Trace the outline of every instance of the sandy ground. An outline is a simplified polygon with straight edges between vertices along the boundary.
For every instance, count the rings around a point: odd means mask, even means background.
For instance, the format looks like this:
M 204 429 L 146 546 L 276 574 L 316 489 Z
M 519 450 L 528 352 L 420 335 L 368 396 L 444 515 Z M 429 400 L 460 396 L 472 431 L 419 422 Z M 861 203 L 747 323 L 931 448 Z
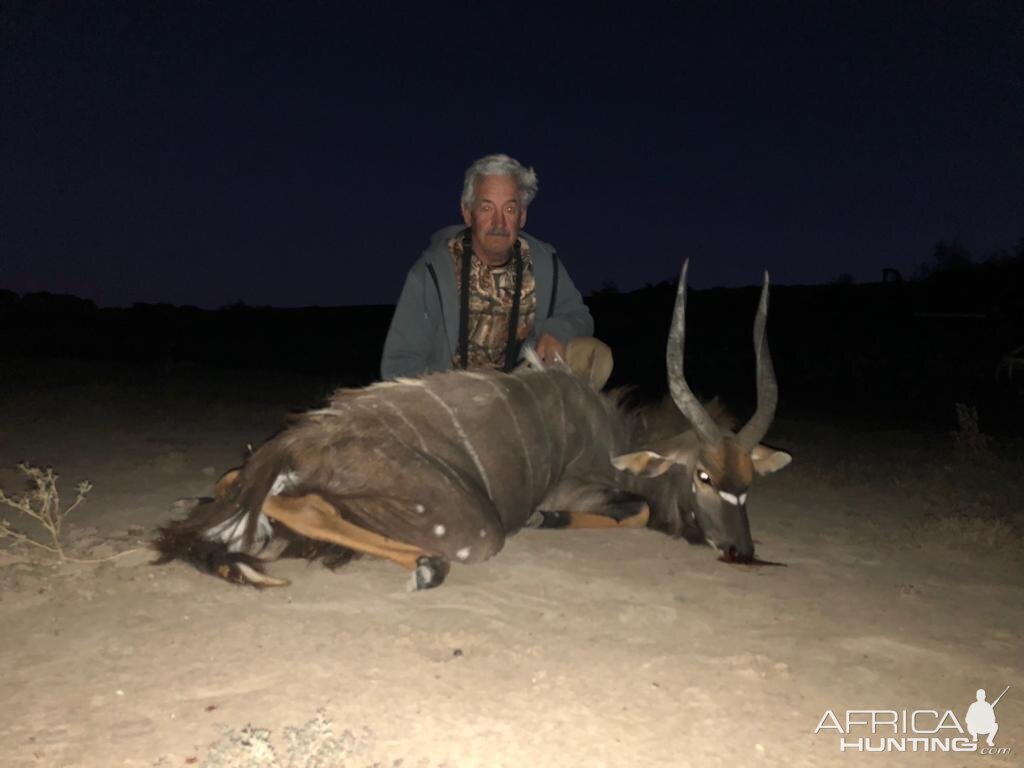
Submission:
M 238 463 L 243 445 L 267 438 L 289 409 L 308 407 L 328 391 L 323 381 L 252 374 L 244 377 L 193 371 L 170 379 L 126 367 L 56 364 L 9 376 L 0 392 L 0 488 L 18 490 L 17 460 L 54 465 L 68 497 L 76 480 L 90 478 L 95 490 L 69 523 L 70 554 L 78 559 L 114 559 L 56 567 L 35 551 L 0 546 L 0 764 L 7 766 L 404 766 L 972 766 L 1024 764 L 1024 573 L 1016 504 L 1020 454 L 1001 450 L 982 467 L 957 462 L 949 435 L 883 432 L 813 421 L 779 421 L 770 441 L 795 453 L 795 465 L 755 487 L 749 510 L 760 555 L 788 567 L 752 568 L 720 564 L 711 552 L 649 531 L 524 531 L 489 563 L 454 568 L 443 588 L 414 595 L 405 591 L 407 575 L 393 565 L 365 559 L 334 573 L 296 560 L 276 563 L 270 572 L 293 579 L 289 588 L 261 592 L 229 585 L 178 564 L 151 568 L 149 552 L 137 550 L 179 497 L 208 494 L 216 475 Z M 979 686 L 993 696 L 1012 686 L 997 708 L 1001 754 L 841 754 L 836 731 L 813 732 L 827 710 L 952 710 L 961 721 Z M 32 526 L 6 515 L 23 532 Z

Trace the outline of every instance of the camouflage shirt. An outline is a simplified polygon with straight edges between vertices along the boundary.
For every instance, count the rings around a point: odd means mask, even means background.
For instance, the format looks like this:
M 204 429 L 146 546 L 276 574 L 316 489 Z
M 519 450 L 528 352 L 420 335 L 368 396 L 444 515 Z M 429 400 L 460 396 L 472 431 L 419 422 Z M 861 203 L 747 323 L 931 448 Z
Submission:
M 508 329 L 514 299 L 515 267 L 512 257 L 504 265 L 493 267 L 484 264 L 472 254 L 469 283 L 468 368 L 502 369 L 505 363 Z M 522 286 L 518 324 L 516 336 L 519 341 L 526 339 L 532 330 L 536 309 L 535 279 L 529 245 L 521 236 L 518 240 L 523 263 Z M 461 234 L 448 241 L 448 249 L 453 258 L 457 288 L 461 295 L 463 239 Z M 453 366 L 460 367 L 457 351 L 453 360 Z

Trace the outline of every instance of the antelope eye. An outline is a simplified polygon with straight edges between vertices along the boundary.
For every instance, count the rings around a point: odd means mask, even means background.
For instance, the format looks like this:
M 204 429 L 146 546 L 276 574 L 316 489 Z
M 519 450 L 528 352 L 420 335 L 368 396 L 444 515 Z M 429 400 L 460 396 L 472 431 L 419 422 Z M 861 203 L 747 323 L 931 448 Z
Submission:
M 698 470 L 697 476 L 700 481 L 704 483 L 710 483 L 710 477 L 708 473 L 702 470 Z

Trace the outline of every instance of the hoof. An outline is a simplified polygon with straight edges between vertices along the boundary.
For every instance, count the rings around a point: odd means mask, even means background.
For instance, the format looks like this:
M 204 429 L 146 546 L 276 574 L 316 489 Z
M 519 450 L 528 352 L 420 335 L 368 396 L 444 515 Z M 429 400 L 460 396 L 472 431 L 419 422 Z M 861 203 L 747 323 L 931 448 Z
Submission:
M 409 591 L 419 591 L 438 587 L 443 583 L 449 568 L 447 561 L 443 557 L 425 555 L 418 558 L 416 567 L 408 584 Z

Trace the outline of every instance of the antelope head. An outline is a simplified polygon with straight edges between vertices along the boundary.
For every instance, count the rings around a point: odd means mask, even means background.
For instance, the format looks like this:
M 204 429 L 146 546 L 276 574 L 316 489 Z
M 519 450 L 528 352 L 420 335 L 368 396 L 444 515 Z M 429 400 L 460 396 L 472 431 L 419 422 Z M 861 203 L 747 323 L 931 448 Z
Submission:
M 613 465 L 640 477 L 658 477 L 670 471 L 676 476 L 678 512 L 690 527 L 696 526 L 708 543 L 714 547 L 730 562 L 751 562 L 755 556 L 746 507 L 748 492 L 755 476 L 771 474 L 787 466 L 793 458 L 788 453 L 766 447 L 760 443 L 772 423 L 777 403 L 777 384 L 765 335 L 768 303 L 768 276 L 767 271 L 754 324 L 757 395 L 756 411 L 747 424 L 736 433 L 719 427 L 687 385 L 683 372 L 687 260 L 682 269 L 667 348 L 667 364 L 670 393 L 676 405 L 694 429 L 659 442 L 648 449 L 614 458 Z

